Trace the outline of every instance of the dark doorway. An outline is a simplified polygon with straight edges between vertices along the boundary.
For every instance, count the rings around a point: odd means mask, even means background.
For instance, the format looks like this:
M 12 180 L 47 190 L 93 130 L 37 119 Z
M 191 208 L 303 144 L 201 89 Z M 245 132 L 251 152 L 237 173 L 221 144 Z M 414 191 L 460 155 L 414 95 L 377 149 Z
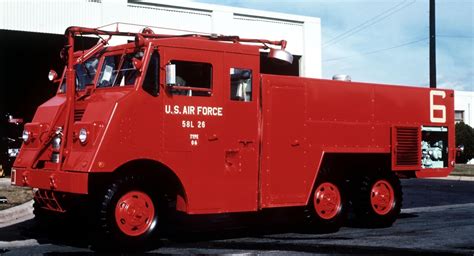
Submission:
M 260 53 L 260 69 L 261 73 L 270 74 L 282 75 L 293 76 L 299 76 L 299 64 L 301 56 L 295 55 L 293 57 L 293 63 L 291 64 L 283 64 L 276 62 L 269 58 L 268 57 L 268 53 Z
M 16 117 L 24 118 L 27 122 L 31 121 L 37 107 L 55 94 L 57 88 L 47 78 L 49 70 L 53 69 L 61 76 L 64 67 L 64 63 L 61 59 L 59 54 L 64 45 L 64 36 L 60 35 L 37 33 L 14 31 L 0 30 L 0 114 L 8 113 Z M 87 48 L 93 46 L 98 39 L 84 37 L 83 40 L 76 38 L 76 46 Z
M 60 35 L 3 30 L 0 30 L 0 165 L 5 165 L 5 157 L 8 145 L 6 137 L 18 137 L 18 131 L 12 131 L 12 129 L 23 129 L 22 126 L 13 126 L 7 122 L 7 114 L 17 118 L 21 118 L 26 122 L 31 122 L 37 107 L 53 96 L 56 92 L 57 86 L 50 82 L 47 77 L 50 69 L 54 69 L 57 73 L 61 75 L 64 67 L 64 63 L 61 59 L 59 54 L 64 45 L 64 36 Z M 98 39 L 85 37 L 76 39 L 76 45 L 82 48 L 86 48 L 90 47 L 96 43 Z

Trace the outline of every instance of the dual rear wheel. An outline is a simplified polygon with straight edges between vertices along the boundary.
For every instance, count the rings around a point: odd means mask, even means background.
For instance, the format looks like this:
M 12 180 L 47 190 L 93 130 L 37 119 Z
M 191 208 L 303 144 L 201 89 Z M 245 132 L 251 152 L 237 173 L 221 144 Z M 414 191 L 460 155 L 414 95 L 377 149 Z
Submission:
M 399 178 L 393 173 L 386 173 L 374 176 L 370 175 L 363 176 L 358 182 L 357 188 L 353 189 L 357 191 L 354 195 L 352 201 L 357 224 L 364 227 L 379 228 L 391 226 L 396 220 L 400 213 L 402 205 L 402 191 Z
M 347 208 L 347 200 L 343 184 L 340 180 L 332 178 L 325 174 L 322 174 L 317 180 L 313 194 L 309 204 L 305 210 L 305 217 L 306 223 L 310 228 L 320 232 L 336 232 L 343 224 L 346 218 Z
M 400 182 L 397 176 L 390 172 L 378 174 L 365 175 L 361 178 L 348 181 L 331 177 L 328 172 L 323 172 L 318 178 L 310 203 L 306 209 L 306 221 L 316 230 L 324 232 L 335 232 L 343 225 L 347 218 L 349 209 L 349 204 L 352 204 L 356 223 L 362 227 L 390 227 L 399 215 L 402 203 L 402 195 Z

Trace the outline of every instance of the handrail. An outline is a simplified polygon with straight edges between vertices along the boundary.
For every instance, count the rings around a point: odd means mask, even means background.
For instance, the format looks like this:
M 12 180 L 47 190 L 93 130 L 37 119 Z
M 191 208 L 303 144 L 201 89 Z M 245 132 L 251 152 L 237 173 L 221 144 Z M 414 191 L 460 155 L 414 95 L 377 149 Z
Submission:
M 156 34 L 147 26 L 140 32 L 134 32 L 118 31 L 118 25 L 123 23 L 117 23 L 116 22 L 117 26 L 115 31 L 104 30 L 99 28 L 89 28 L 72 26 L 67 28 L 65 34 L 67 35 L 70 33 L 74 34 L 93 35 L 123 36 L 135 37 L 136 42 L 141 38 L 150 38 L 152 39 L 167 38 L 192 37 L 218 41 L 226 41 L 236 43 L 259 43 L 263 45 L 259 48 L 265 49 L 269 49 L 269 45 L 281 46 L 282 51 L 286 48 L 287 42 L 286 40 L 274 41 L 263 39 L 241 38 L 238 36 L 233 36 L 217 34 L 210 34 L 206 33 L 202 34 L 197 33 L 177 35 L 165 34 Z

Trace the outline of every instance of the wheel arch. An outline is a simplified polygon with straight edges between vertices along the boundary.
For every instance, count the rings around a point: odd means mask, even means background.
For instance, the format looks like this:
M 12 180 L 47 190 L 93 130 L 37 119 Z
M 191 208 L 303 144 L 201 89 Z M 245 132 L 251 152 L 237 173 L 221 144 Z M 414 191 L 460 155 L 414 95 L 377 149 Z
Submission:
M 390 154 L 382 153 L 325 153 L 324 155 L 318 172 L 324 169 L 329 169 L 335 171 L 337 175 L 344 175 L 344 177 L 349 177 L 353 174 L 357 174 L 361 172 L 384 171 L 391 171 L 391 158 Z
M 335 179 L 340 179 L 349 182 L 350 180 L 372 172 L 376 172 L 391 171 L 391 155 L 388 153 L 351 153 L 329 152 L 324 152 L 318 166 L 315 167 L 317 171 L 312 183 L 310 194 L 308 195 L 306 204 L 308 204 L 311 197 L 315 190 L 316 181 L 320 175 L 334 175 Z
M 146 185 L 155 185 L 159 192 L 164 195 L 172 197 L 171 200 L 176 200 L 176 208 L 177 210 L 186 212 L 188 199 L 185 188 L 179 177 L 177 175 L 170 167 L 158 161 L 149 159 L 134 159 L 123 164 L 110 173 L 95 173 L 93 177 L 89 182 L 89 186 L 90 190 L 97 190 L 102 188 L 113 180 L 122 176 L 133 175 L 138 175 L 146 177 L 145 181 L 150 182 Z

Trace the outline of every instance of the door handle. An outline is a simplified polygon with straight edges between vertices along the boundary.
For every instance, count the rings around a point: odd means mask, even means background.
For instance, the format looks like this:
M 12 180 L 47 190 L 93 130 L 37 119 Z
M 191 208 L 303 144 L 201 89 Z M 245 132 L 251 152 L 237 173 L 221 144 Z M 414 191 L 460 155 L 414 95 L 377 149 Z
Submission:
M 208 141 L 214 141 L 218 140 L 218 138 L 216 134 L 211 135 L 208 139 Z
M 249 145 L 250 144 L 254 142 L 250 140 L 239 140 L 239 143 L 244 145 L 245 146 Z

